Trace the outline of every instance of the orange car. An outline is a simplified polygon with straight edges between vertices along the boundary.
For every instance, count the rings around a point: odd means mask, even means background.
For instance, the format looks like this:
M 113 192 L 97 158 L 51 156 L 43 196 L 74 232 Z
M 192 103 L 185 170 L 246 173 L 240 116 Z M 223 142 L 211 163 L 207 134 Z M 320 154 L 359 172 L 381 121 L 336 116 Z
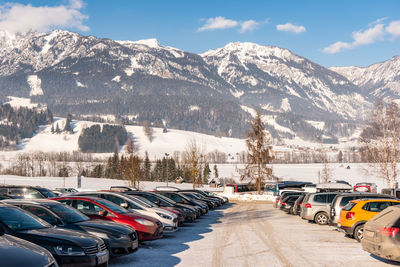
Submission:
M 374 217 L 376 215 L 387 207 L 400 204 L 400 200 L 388 199 L 362 199 L 350 201 L 341 211 L 340 216 L 338 223 L 338 227 L 342 230 L 348 235 L 354 237 L 359 243 L 363 236 L 363 232 L 364 224 Z

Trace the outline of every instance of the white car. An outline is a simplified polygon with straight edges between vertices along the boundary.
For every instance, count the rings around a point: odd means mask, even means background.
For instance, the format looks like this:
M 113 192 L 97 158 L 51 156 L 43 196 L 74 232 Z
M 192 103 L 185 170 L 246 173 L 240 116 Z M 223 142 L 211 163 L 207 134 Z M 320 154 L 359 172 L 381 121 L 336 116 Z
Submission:
M 83 193 L 79 193 L 76 195 L 94 196 L 105 199 L 114 203 L 133 212 L 143 215 L 149 216 L 159 220 L 163 225 L 163 232 L 173 232 L 177 231 L 178 222 L 177 215 L 173 213 L 163 209 L 156 207 L 151 203 L 150 204 L 136 197 L 127 195 L 123 193 L 119 192 L 87 192 Z

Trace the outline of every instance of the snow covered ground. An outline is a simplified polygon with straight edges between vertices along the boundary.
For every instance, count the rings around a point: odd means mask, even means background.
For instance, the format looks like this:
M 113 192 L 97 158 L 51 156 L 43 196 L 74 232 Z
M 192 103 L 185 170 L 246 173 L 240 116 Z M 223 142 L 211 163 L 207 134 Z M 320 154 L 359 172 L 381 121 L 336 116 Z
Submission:
M 304 266 L 387 266 L 392 263 L 373 256 L 363 251 L 360 244 L 353 239 L 346 238 L 343 233 L 337 231 L 331 227 L 308 223 L 297 216 L 288 215 L 273 207 L 270 203 L 232 203 L 210 212 L 195 222 L 182 227 L 175 233 L 167 235 L 163 239 L 145 243 L 135 254 L 115 259 L 110 262 L 110 267 L 141 266 L 195 266 Z

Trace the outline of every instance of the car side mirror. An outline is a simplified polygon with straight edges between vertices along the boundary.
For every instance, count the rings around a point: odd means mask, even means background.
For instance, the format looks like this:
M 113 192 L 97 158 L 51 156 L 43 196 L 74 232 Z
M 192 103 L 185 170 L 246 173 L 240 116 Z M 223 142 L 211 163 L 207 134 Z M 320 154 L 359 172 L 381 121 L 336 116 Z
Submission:
M 121 203 L 120 206 L 123 208 L 127 209 L 129 207 L 128 203 L 124 202 L 125 203 Z
M 158 206 L 160 206 L 161 202 L 158 198 L 154 203 Z
M 107 210 L 100 210 L 99 213 L 99 215 L 104 217 L 107 216 L 108 212 Z

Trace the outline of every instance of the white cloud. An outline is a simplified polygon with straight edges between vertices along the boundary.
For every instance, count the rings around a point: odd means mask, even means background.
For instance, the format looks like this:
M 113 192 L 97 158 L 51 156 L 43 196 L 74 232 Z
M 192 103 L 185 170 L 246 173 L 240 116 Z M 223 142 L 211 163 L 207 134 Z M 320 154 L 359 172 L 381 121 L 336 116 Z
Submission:
M 336 42 L 323 49 L 324 52 L 332 54 L 338 53 L 344 50 L 354 49 L 359 46 L 366 45 L 373 43 L 379 40 L 382 40 L 385 33 L 384 30 L 384 24 L 377 24 L 363 31 L 357 31 L 352 33 L 352 37 L 353 41 L 351 42 Z
M 205 24 L 197 30 L 199 32 L 208 30 L 223 29 L 231 28 L 236 26 L 240 24 L 237 21 L 229 19 L 223 18 L 225 17 L 217 16 L 219 17 L 211 18 L 207 19 Z
M 305 27 L 300 25 L 300 26 L 292 24 L 293 23 L 288 23 L 284 24 L 280 24 L 276 26 L 276 29 L 279 31 L 292 32 L 298 34 L 306 31 L 306 29 Z
M 393 38 L 396 38 L 400 36 L 400 20 L 396 21 L 393 21 L 387 26 L 385 30 L 390 34 L 391 34 Z
M 243 33 L 247 31 L 252 31 L 261 23 L 254 20 L 248 20 L 243 22 L 240 25 L 240 32 Z
M 83 8 L 83 4 L 81 0 L 70 0 L 69 5 L 49 6 L 42 6 L 36 7 L 29 4 L 25 5 L 17 3 L 7 3 L 3 5 L 0 5 L 0 30 L 5 30 L 11 32 L 25 32 L 30 30 L 34 30 L 44 32 L 57 28 L 77 29 L 83 31 L 89 30 L 88 26 L 84 25 L 84 20 L 88 19 L 87 15 L 82 14 L 79 9 Z

